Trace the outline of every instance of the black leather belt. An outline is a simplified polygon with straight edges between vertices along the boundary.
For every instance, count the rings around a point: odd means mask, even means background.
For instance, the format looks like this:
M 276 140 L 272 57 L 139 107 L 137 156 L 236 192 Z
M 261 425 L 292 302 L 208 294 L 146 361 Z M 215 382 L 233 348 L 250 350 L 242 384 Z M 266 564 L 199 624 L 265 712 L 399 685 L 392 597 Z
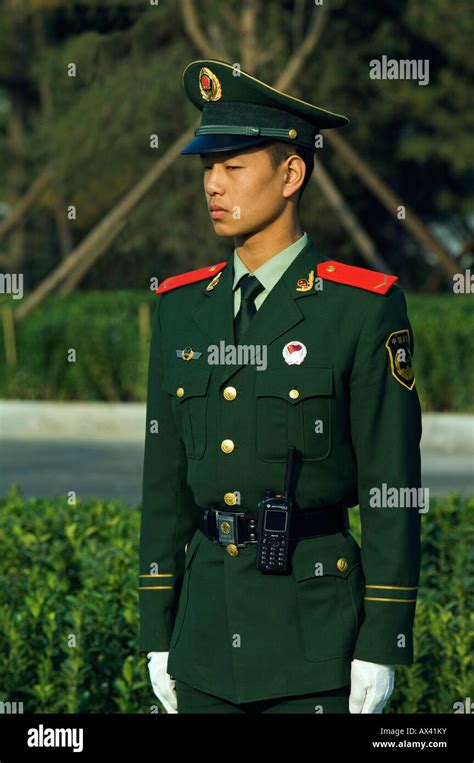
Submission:
M 228 508 L 212 507 L 208 508 L 198 507 L 200 511 L 199 518 L 199 528 L 207 537 L 215 542 L 225 545 L 231 542 L 239 547 L 258 542 L 257 515 L 247 511 L 228 510 Z M 298 539 L 341 532 L 349 530 L 348 508 L 333 507 L 332 508 L 293 510 L 290 525 L 290 539 Z M 221 523 L 226 523 L 224 534 L 220 529 Z

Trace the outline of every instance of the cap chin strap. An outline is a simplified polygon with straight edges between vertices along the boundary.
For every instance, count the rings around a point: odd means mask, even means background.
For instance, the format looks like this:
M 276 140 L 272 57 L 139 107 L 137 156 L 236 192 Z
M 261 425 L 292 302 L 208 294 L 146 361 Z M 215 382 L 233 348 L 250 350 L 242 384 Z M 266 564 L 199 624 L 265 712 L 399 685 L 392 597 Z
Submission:
M 206 125 L 195 129 L 195 135 L 226 134 L 252 136 L 264 136 L 274 138 L 283 138 L 293 140 L 297 137 L 297 134 L 291 134 L 296 132 L 296 130 L 265 127 L 262 128 L 250 126 L 228 125 Z

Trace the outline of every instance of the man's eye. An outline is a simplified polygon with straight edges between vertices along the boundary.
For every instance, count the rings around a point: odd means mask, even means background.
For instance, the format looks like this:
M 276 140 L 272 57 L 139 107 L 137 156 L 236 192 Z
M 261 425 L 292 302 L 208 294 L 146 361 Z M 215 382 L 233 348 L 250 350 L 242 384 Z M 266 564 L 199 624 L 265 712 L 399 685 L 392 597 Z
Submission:
M 226 169 L 236 169 L 243 168 L 239 165 L 228 165 L 227 164 Z M 211 166 L 207 165 L 202 167 L 204 171 L 212 169 L 211 168 Z

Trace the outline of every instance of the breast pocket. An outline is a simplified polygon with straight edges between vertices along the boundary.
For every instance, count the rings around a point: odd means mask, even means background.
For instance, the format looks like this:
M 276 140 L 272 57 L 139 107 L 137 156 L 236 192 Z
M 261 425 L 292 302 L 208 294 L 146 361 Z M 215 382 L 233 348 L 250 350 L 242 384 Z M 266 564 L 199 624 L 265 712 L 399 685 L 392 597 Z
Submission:
M 258 372 L 256 382 L 257 411 L 256 430 L 256 448 L 258 456 L 264 461 L 286 461 L 288 445 L 295 445 L 300 452 L 302 461 L 317 461 L 325 458 L 330 454 L 332 437 L 331 428 L 331 421 L 333 386 L 333 367 L 295 367 L 272 372 Z
M 337 533 L 328 536 L 300 540 L 295 550 L 292 561 L 299 625 L 304 655 L 308 660 L 317 661 L 352 656 L 358 634 L 363 618 L 363 599 L 365 587 L 365 581 L 362 569 L 359 546 L 351 534 Z
M 189 458 L 199 459 L 203 457 L 206 446 L 206 439 L 207 393 L 211 371 L 207 365 L 198 369 L 180 368 L 170 368 L 166 370 L 162 388 L 172 395 L 174 413 L 177 425 L 185 445 L 186 453 Z

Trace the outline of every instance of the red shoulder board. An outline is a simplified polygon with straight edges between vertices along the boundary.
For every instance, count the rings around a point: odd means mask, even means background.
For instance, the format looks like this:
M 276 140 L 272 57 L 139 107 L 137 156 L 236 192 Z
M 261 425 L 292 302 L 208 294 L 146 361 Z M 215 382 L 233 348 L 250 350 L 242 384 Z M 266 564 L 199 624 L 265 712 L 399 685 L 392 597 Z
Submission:
M 385 294 L 398 277 L 360 267 L 353 266 L 331 260 L 318 263 L 317 268 L 317 273 L 318 277 L 331 281 L 361 288 L 381 294 Z
M 203 280 L 212 276 L 215 276 L 228 264 L 226 260 L 222 262 L 214 265 L 201 268 L 171 277 L 166 278 L 155 291 L 155 294 L 166 292 L 178 287 Z

